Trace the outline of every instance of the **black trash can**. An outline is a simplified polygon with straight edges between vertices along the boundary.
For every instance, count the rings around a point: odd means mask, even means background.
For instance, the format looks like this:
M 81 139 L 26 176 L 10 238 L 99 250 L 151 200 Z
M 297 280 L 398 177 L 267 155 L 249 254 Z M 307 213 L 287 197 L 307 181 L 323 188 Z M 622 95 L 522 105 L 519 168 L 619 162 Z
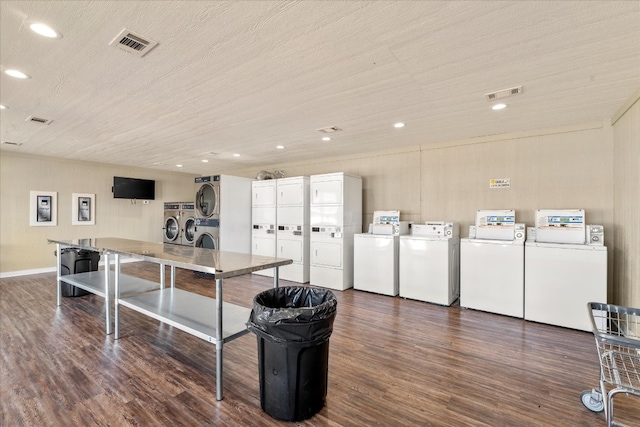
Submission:
M 309 287 L 281 287 L 267 290 L 257 295 L 254 299 L 253 309 L 246 327 L 257 335 L 261 408 L 268 414 L 277 419 L 288 421 L 297 421 L 306 419 L 314 415 L 324 406 L 327 393 L 328 371 L 329 341 L 336 313 L 337 302 L 333 293 L 329 290 Z
M 60 250 L 61 275 L 66 275 L 93 271 L 97 271 L 100 258 L 99 252 L 72 248 L 65 248 Z M 62 282 L 61 285 L 61 295 L 64 297 L 77 297 L 89 294 L 89 292 L 75 286 Z

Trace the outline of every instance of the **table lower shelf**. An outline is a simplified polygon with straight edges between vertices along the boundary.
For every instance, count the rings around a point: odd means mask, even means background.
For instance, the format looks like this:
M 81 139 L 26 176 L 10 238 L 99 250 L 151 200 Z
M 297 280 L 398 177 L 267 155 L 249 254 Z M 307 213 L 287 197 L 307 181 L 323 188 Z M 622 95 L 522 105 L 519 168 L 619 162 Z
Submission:
M 197 337 L 210 342 L 215 342 L 217 310 L 216 299 L 207 297 L 183 290 L 167 288 L 153 291 L 118 299 L 119 304 L 175 327 Z M 227 303 L 223 303 L 223 329 L 222 334 L 224 343 L 230 341 L 248 332 L 246 324 L 250 317 L 251 309 L 242 307 Z
M 94 271 L 69 275 L 61 276 L 60 280 L 71 285 L 76 286 L 87 291 L 105 298 L 105 270 L 99 271 Z M 120 292 L 122 296 L 143 292 L 159 288 L 159 284 L 154 282 L 132 276 L 120 274 Z M 114 291 L 114 280 L 115 272 L 111 272 L 110 279 L 110 291 L 112 296 Z

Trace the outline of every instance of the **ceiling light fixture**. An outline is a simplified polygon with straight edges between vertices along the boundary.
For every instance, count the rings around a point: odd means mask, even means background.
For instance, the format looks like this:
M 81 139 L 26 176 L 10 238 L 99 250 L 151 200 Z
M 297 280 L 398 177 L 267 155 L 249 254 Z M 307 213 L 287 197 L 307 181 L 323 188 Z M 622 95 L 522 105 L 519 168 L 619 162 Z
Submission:
M 500 103 L 492 106 L 492 110 L 501 110 L 507 107 L 507 105 L 502 103 Z
M 209 161 L 210 160 L 204 159 L 202 159 L 202 163 L 208 163 Z
M 236 157 L 240 157 L 240 154 L 236 153 L 234 153 L 233 156 Z
M 400 122 L 393 124 L 394 128 L 401 128 L 405 126 L 405 123 Z
M 282 149 L 286 148 L 282 145 L 279 145 L 275 147 L 278 149 Z
M 176 164 L 176 167 L 181 168 L 184 166 L 181 164 Z
M 44 24 L 40 23 L 32 23 L 29 27 L 31 30 L 40 35 L 49 38 L 59 39 L 63 36 L 58 32 L 52 28 Z
M 321 139 L 324 141 L 330 141 L 331 139 L 330 137 L 326 137 L 326 136 Z
M 11 69 L 7 69 L 4 73 L 15 78 L 24 79 L 28 79 L 31 77 L 30 76 L 18 70 Z
M 4 105 L 0 104 L 0 109 L 6 109 L 9 108 Z

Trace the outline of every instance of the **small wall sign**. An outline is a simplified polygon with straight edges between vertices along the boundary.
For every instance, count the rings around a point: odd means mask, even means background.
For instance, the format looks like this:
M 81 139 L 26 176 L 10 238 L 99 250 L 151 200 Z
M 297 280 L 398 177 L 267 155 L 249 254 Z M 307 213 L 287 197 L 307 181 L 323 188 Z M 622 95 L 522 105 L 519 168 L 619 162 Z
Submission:
M 510 188 L 510 178 L 503 178 L 499 179 L 491 179 L 490 182 L 490 188 Z

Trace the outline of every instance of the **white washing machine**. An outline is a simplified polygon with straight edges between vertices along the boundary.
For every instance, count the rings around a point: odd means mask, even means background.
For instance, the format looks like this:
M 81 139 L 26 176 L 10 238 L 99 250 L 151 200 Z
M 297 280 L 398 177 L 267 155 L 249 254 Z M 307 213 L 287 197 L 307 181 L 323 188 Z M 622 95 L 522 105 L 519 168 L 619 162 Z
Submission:
M 185 203 L 181 203 L 180 217 L 179 219 L 181 234 L 180 244 L 186 246 L 194 246 L 195 238 L 195 204 L 192 202 L 187 202 Z
M 312 226 L 310 237 L 310 281 L 312 285 L 339 290 L 344 290 L 353 287 L 353 244 L 356 227 L 324 226 Z M 359 232 L 361 227 L 357 227 Z
M 354 289 L 392 296 L 398 295 L 398 280 L 399 236 L 393 235 L 379 235 L 366 233 L 354 235 Z
M 194 234 L 194 245 L 195 247 L 212 249 L 216 250 L 220 250 L 219 237 L 219 233 L 220 229 L 217 227 L 200 227 L 196 226 Z
M 604 245 L 604 231 L 601 225 L 585 225 L 583 210 L 552 211 L 538 210 L 534 238 L 529 236 L 525 246 L 525 306 L 524 315 L 527 320 L 591 332 L 592 327 L 587 306 L 589 302 L 607 303 L 607 249 Z M 558 227 L 554 223 L 568 225 Z
M 180 224 L 179 220 L 180 216 L 180 203 L 174 202 L 164 203 L 164 214 L 163 237 L 163 243 L 180 244 L 181 242 Z
M 400 236 L 399 263 L 399 293 L 400 297 L 449 306 L 460 296 L 460 249 L 459 228 L 456 224 L 443 222 L 438 224 L 430 223 L 422 225 L 414 224 L 413 228 L 414 234 Z
M 524 318 L 524 250 L 525 224 L 515 224 L 515 210 L 477 210 L 474 230 L 476 234 L 461 240 L 460 257 L 460 305 L 463 307 L 520 318 Z
M 521 318 L 524 318 L 524 241 L 520 240 L 505 241 L 501 240 L 466 239 L 461 239 L 460 268 L 460 305 L 463 307 Z

